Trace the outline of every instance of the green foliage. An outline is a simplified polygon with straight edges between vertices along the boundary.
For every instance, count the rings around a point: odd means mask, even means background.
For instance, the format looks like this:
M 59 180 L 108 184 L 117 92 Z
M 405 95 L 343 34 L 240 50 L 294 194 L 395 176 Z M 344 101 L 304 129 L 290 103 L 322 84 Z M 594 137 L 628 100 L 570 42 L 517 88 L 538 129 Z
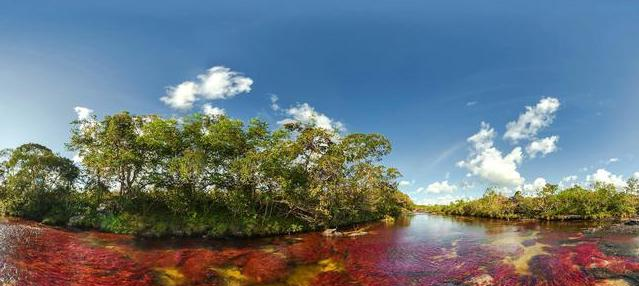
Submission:
M 30 143 L 23 145 L 12 151 L 5 151 L 4 161 L 0 163 L 1 182 L 2 211 L 7 214 L 39 220 L 54 224 L 66 221 L 72 211 L 71 197 L 73 190 L 73 185 L 79 175 L 79 169 L 68 159 L 61 157 L 42 145 Z
M 164 118 L 154 115 L 134 115 L 124 112 L 104 117 L 101 121 L 95 118 L 74 122 L 68 149 L 77 153 L 81 159 L 81 169 L 42 146 L 30 144 L 0 154 L 3 162 L 0 172 L 0 199 L 4 213 L 83 228 L 95 228 L 116 233 L 134 233 L 150 236 L 207 234 L 216 236 L 229 235 L 267 235 L 346 225 L 398 215 L 413 207 L 409 197 L 397 190 L 398 171 L 380 164 L 382 157 L 390 153 L 392 144 L 380 134 L 355 134 L 341 135 L 324 129 L 298 124 L 289 124 L 272 132 L 265 122 L 255 119 L 247 124 L 224 116 L 208 116 L 197 114 L 180 119 Z
M 437 213 L 466 216 L 475 216 L 497 218 L 534 218 L 551 220 L 560 219 L 589 219 L 620 218 L 629 217 L 635 215 L 639 206 L 639 201 L 635 193 L 617 191 L 613 185 L 597 184 L 588 189 L 576 186 L 561 190 L 555 185 L 547 184 L 534 196 L 523 196 L 520 192 L 516 192 L 513 196 L 509 197 L 489 189 L 481 198 L 474 200 L 460 200 L 444 206 L 420 206 L 420 210 Z

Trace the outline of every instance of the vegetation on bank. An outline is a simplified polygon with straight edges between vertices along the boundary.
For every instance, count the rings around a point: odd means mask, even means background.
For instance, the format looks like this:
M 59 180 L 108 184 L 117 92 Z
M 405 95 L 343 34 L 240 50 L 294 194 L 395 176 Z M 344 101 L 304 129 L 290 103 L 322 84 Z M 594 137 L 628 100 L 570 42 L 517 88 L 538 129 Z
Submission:
M 474 200 L 460 200 L 447 205 L 418 206 L 417 209 L 422 211 L 439 214 L 510 219 L 527 218 L 551 220 L 572 219 L 591 219 L 624 218 L 636 216 L 639 209 L 639 184 L 637 178 L 631 178 L 624 189 L 616 189 L 614 185 L 596 183 L 588 189 L 577 185 L 562 190 L 556 185 L 548 184 L 532 196 L 524 196 L 521 192 L 517 192 L 509 197 L 489 188 L 481 198 Z
M 350 134 L 342 136 L 331 131 L 293 122 L 273 131 L 262 120 L 252 120 L 247 124 L 227 117 L 196 114 L 183 118 L 165 118 L 155 115 L 133 115 L 123 112 L 98 119 L 94 117 L 74 122 L 68 149 L 77 153 L 81 162 L 77 164 L 38 144 L 25 144 L 13 150 L 4 150 L 0 155 L 0 213 L 27 218 L 51 224 L 149 236 L 181 235 L 242 236 L 279 234 L 347 225 L 399 215 L 413 207 L 411 200 L 397 189 L 398 170 L 381 165 L 380 160 L 392 150 L 389 141 L 379 134 Z

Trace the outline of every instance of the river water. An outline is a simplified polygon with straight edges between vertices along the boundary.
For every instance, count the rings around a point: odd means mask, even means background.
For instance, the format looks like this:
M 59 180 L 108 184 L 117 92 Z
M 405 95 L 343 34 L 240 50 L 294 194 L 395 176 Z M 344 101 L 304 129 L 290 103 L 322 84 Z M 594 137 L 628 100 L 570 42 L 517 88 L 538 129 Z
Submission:
M 0 285 L 299 285 L 639 285 L 639 238 L 632 235 L 591 233 L 585 230 L 593 226 L 582 222 L 522 222 L 416 215 L 391 223 L 372 224 L 366 227 L 367 235 L 348 237 L 323 237 L 319 232 L 279 237 L 244 240 L 137 240 L 129 236 L 90 232 L 72 232 L 14 219 L 0 219 Z

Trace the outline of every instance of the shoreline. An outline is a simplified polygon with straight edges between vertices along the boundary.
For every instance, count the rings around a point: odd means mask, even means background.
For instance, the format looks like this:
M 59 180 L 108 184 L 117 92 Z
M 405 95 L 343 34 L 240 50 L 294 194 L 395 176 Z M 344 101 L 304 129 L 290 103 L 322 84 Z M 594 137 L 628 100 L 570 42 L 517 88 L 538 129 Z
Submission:
M 524 221 L 543 222 L 561 222 L 565 221 L 586 222 L 615 222 L 619 223 L 631 221 L 637 221 L 639 224 L 639 216 L 631 217 L 619 217 L 597 218 L 589 218 L 576 215 L 569 215 L 557 217 L 545 218 L 523 217 L 499 217 L 464 215 L 459 215 L 434 212 L 423 211 L 421 212 L 415 212 L 415 214 L 421 214 L 436 215 L 440 216 L 461 218 L 478 219 L 485 219 L 505 221 L 519 221 L 526 222 Z
M 49 224 L 26 218 L 11 216 L 0 216 L 0 223 L 10 224 L 17 223 L 46 228 L 50 228 L 73 233 L 94 232 L 107 234 L 124 235 L 129 236 L 136 240 L 187 240 L 191 239 L 220 240 L 244 240 L 270 238 L 312 233 L 317 233 L 326 237 L 350 237 L 369 234 L 366 230 L 373 225 L 385 223 L 393 223 L 402 216 L 393 219 L 384 218 L 332 227 L 303 229 L 299 231 L 289 232 L 258 234 L 246 235 L 240 234 L 210 235 L 203 233 L 197 233 L 176 235 L 175 233 L 171 234 L 162 234 L 160 235 L 140 233 L 120 233 L 98 228 L 72 226 Z M 410 216 L 415 215 L 412 213 L 403 214 L 403 216 Z

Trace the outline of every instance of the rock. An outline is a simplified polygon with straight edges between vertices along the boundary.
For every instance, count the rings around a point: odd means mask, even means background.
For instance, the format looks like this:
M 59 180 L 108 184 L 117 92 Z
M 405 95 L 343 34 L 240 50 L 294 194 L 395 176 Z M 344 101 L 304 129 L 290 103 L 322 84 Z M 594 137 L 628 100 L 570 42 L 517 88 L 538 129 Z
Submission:
M 492 276 L 488 274 L 484 274 L 474 277 L 467 282 L 466 285 L 481 286 L 485 286 L 494 285 L 494 280 Z
M 340 232 L 335 229 L 327 229 L 321 233 L 323 234 L 321 235 L 328 237 L 343 237 L 341 236 L 353 237 L 366 235 L 369 233 L 368 232 L 361 229 L 345 232 Z
M 619 278 L 619 275 L 613 273 L 609 270 L 604 268 L 591 268 L 586 270 L 587 273 L 594 277 L 598 279 L 606 279 Z
M 560 220 L 579 220 L 583 219 L 583 216 L 579 215 L 563 215 L 556 217 Z
M 70 218 L 69 219 L 67 224 L 70 228 L 71 227 L 81 226 L 85 219 L 86 218 L 82 215 L 77 215 Z
M 343 233 L 339 232 L 335 229 L 326 229 L 322 234 L 323 236 L 332 237 L 339 236 L 343 236 Z
M 639 219 L 632 219 L 627 221 L 623 224 L 630 226 L 638 226 L 639 224 Z
M 352 231 L 354 232 L 349 232 L 346 234 L 350 237 L 352 237 L 366 235 L 369 233 L 365 231 Z

